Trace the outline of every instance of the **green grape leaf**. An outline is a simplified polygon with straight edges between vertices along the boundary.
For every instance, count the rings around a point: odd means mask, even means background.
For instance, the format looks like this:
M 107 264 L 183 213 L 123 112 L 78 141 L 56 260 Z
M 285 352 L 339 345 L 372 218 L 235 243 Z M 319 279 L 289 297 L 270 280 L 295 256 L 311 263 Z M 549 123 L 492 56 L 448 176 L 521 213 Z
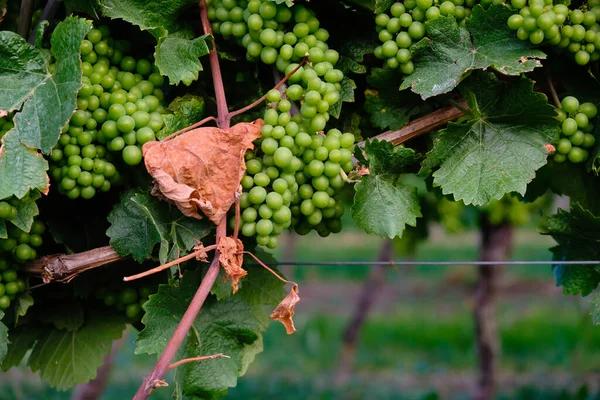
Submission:
M 367 233 L 374 233 L 382 237 L 392 238 L 396 236 L 402 237 L 406 225 L 416 226 L 416 219 L 422 216 L 416 187 L 406 183 L 402 178 L 402 174 L 407 166 L 415 163 L 419 159 L 413 150 L 402 147 L 395 148 L 391 142 L 375 140 L 365 142 L 365 151 L 368 160 L 369 174 L 363 177 L 355 187 L 354 203 L 352 207 L 352 216 Z
M 451 91 L 473 70 L 492 68 L 505 75 L 516 75 L 531 71 L 535 68 L 541 66 L 540 59 L 546 59 L 546 54 L 534 48 L 530 42 L 519 40 L 506 24 L 507 19 L 515 12 L 502 5 L 492 5 L 486 10 L 479 4 L 473 8 L 471 17 L 467 20 L 467 29 L 460 28 L 453 17 L 441 17 L 426 23 L 427 36 L 414 46 L 414 55 L 415 71 L 406 77 L 400 89 L 409 88 L 424 99 Z
M 171 113 L 162 115 L 166 126 L 157 134 L 158 139 L 163 139 L 170 134 L 180 130 L 200 121 L 205 116 L 205 101 L 203 97 L 187 94 L 182 97 L 178 97 L 171 102 L 167 109 Z
M 394 0 L 344 0 L 345 3 L 347 3 L 358 6 L 373 12 L 375 14 L 379 14 L 385 12 L 394 2 Z
M 169 36 L 160 38 L 156 47 L 154 56 L 156 65 L 159 69 L 161 73 L 169 78 L 171 84 L 177 85 L 181 82 L 188 86 L 194 81 L 198 79 L 198 73 L 203 70 L 202 66 L 198 59 L 203 56 L 209 54 L 209 48 L 207 42 L 207 35 L 205 35 L 191 40 L 186 38 Z
M 48 192 L 49 184 L 48 178 L 45 171 L 48 169 L 48 162 L 38 153 L 33 150 L 29 149 L 21 144 L 18 136 L 9 133 L 2 138 L 2 145 L 0 148 L 0 200 L 11 197 L 13 195 L 19 198 L 23 198 L 31 189 L 37 189 L 44 193 Z
M 13 219 L 10 220 L 10 222 L 22 230 L 26 232 L 30 232 L 35 216 L 39 215 L 39 209 L 36 202 L 41 196 L 39 192 L 35 191 L 29 194 L 19 201 L 16 207 L 17 209 L 17 216 Z
M 157 67 L 162 75 L 167 76 L 173 84 L 183 83 L 189 85 L 198 78 L 198 72 L 203 70 L 198 58 L 208 54 L 209 50 L 207 41 L 208 35 L 194 38 L 191 29 L 184 29 L 179 22 L 181 16 L 186 12 L 199 12 L 196 1 L 186 0 L 167 1 L 163 0 L 150 2 L 143 0 L 100 0 L 100 8 L 103 15 L 115 19 L 122 19 L 150 32 L 157 41 L 154 54 Z
M 16 318 L 23 316 L 25 316 L 29 308 L 34 305 L 34 300 L 29 292 L 23 292 L 16 296 L 11 303 L 12 305 L 14 302 L 14 307 Z
M 481 72 L 473 74 L 462 86 L 472 112 L 471 118 L 466 123 L 449 123 L 447 128 L 441 131 L 426 159 L 422 164 L 422 172 L 439 167 L 433 174 L 435 185 L 441 187 L 443 194 L 453 194 L 455 201 L 463 200 L 465 204 L 483 205 L 494 199 L 500 199 L 505 193 L 512 192 L 525 193 L 527 184 L 534 178 L 536 170 L 546 164 L 549 144 L 557 140 L 560 130 L 558 122 L 554 119 L 555 113 L 554 108 L 548 104 L 546 96 L 533 91 L 533 82 L 525 77 L 508 83 L 500 82 L 493 74 Z
M 243 285 L 236 294 L 219 301 L 211 295 L 204 304 L 184 342 L 178 358 L 194 357 L 222 353 L 231 357 L 186 364 L 176 370 L 178 386 L 188 396 L 210 397 L 225 392 L 228 387 L 235 386 L 238 377 L 244 373 L 250 360 L 262 349 L 261 333 L 265 330 L 268 323 L 269 307 L 284 298 L 283 282 L 258 268 L 250 268 L 249 273 L 243 280 Z M 169 285 L 161 285 L 157 294 L 150 296 L 149 301 L 144 304 L 145 314 L 142 320 L 145 327 L 139 334 L 136 343 L 136 353 L 158 354 L 163 351 L 165 346 L 195 293 L 202 279 L 202 270 L 187 271 L 179 282 L 173 282 Z
M 44 334 L 45 329 L 42 325 L 38 325 L 33 323 L 29 323 L 11 328 L 8 334 L 8 350 L 6 355 L 1 364 L 3 373 L 7 371 L 11 368 L 19 365 L 29 350 L 32 349 L 39 337 Z
M 4 316 L 4 312 L 0 310 L 0 364 L 2 363 L 7 354 L 8 350 L 8 346 L 9 342 L 8 337 L 8 328 L 1 321 Z
M 592 317 L 593 324 L 598 325 L 600 325 L 600 292 L 595 292 L 593 293 L 592 293 L 589 300 L 591 306 L 591 310 L 590 314 Z
M 373 125 L 381 129 L 386 129 L 397 130 L 409 122 L 410 117 L 422 111 L 423 105 L 414 93 L 407 91 L 398 92 L 397 88 L 400 83 L 400 78 L 395 70 L 374 68 L 367 81 L 370 89 L 365 91 L 365 95 L 364 110 L 371 115 L 370 121 Z
M 61 330 L 76 331 L 84 324 L 84 311 L 81 305 L 78 301 L 71 299 L 61 301 L 59 300 L 53 301 L 49 307 L 44 307 L 42 312 L 39 313 L 39 318 L 41 321 L 53 324 L 56 329 Z
M 198 220 L 187 217 L 182 214 L 173 206 L 156 198 L 147 193 L 133 190 L 129 190 L 122 195 L 120 203 L 116 205 L 109 214 L 108 221 L 112 224 L 107 231 L 111 245 L 119 255 L 125 256 L 130 255 L 140 263 L 150 256 L 156 244 L 160 243 L 159 257 L 160 263 L 166 263 L 170 259 L 169 255 L 178 255 L 187 252 L 212 230 L 212 225 L 204 220 Z
M 66 7 L 72 11 L 84 12 L 93 17 L 99 20 L 98 7 L 98 0 L 62 0 Z
M 557 214 L 547 217 L 547 234 L 551 235 L 559 245 L 551 249 L 555 260 L 559 261 L 598 260 L 600 256 L 600 218 L 575 202 L 570 211 L 558 210 Z M 570 265 L 561 264 L 552 266 L 557 284 L 563 286 L 564 293 L 588 295 L 600 284 L 600 273 L 595 265 Z
M 41 149 L 43 153 L 48 154 L 57 142 L 61 130 L 70 118 L 76 107 L 76 96 L 81 83 L 82 74 L 80 68 L 79 47 L 84 37 L 91 28 L 91 22 L 75 17 L 68 17 L 58 25 L 51 37 L 51 51 L 56 61 L 56 72 L 50 73 L 48 55 L 30 45 L 17 34 L 7 31 L 0 32 L 0 110 L 12 111 L 20 110 L 14 117 L 15 127 L 8 132 L 7 136 L 16 136 L 23 145 L 30 148 Z
M 355 102 L 354 91 L 356 85 L 354 81 L 348 77 L 344 77 L 340 83 L 341 87 L 340 94 L 340 100 L 336 103 L 329 109 L 329 113 L 335 118 L 339 118 L 343 102 Z
M 65 390 L 79 383 L 85 383 L 96 377 L 97 369 L 103 364 L 105 355 L 109 353 L 113 341 L 120 338 L 125 328 L 124 317 L 114 314 L 93 314 L 86 317 L 85 323 L 78 329 L 74 331 L 64 330 L 59 330 L 51 326 L 46 326 L 33 349 L 28 361 L 29 366 L 33 372 L 39 372 L 41 378 L 48 382 L 51 386 L 59 390 Z

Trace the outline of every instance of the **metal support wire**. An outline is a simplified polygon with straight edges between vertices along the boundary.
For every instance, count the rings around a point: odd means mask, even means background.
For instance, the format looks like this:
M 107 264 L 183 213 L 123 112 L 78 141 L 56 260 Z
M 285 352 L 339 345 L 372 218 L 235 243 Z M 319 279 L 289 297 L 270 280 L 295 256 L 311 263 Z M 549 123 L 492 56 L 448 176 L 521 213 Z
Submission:
M 513 265 L 526 266 L 563 265 L 569 265 L 573 266 L 580 265 L 599 265 L 600 261 L 315 261 L 281 261 L 269 263 L 270 265 L 279 266 L 371 266 L 378 265 L 401 266 L 448 266 L 471 265 L 485 265 L 492 266 Z M 249 264 L 254 266 L 254 263 Z

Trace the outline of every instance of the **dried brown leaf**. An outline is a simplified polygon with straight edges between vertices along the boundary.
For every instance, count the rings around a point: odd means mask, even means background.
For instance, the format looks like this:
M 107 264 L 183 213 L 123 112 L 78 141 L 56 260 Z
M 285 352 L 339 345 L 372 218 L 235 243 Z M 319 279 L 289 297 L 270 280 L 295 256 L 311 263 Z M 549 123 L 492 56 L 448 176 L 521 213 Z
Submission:
M 299 289 L 297 284 L 294 283 L 289 293 L 281 302 L 271 314 L 270 318 L 281 322 L 285 326 L 287 334 L 291 334 L 296 331 L 293 320 L 294 312 L 295 305 L 299 302 L 300 298 L 298 294 Z
M 173 202 L 184 215 L 201 219 L 200 211 L 216 224 L 223 218 L 233 203 L 245 170 L 244 153 L 249 149 L 253 149 L 253 141 L 260 137 L 260 131 L 264 123 L 261 119 L 250 123 L 240 123 L 226 130 L 213 127 L 205 127 L 194 129 L 168 141 L 150 142 L 144 144 L 143 151 L 146 168 L 155 181 L 154 195 L 163 196 Z
M 0 108 L 0 118 L 2 118 L 8 115 L 8 112 L 4 110 L 1 110 Z M 1 19 L 0 21 L 1 23 Z
M 193 252 L 196 253 L 196 259 L 199 261 L 207 263 L 208 261 L 208 255 L 206 250 L 203 244 L 201 243 L 200 243 L 193 247 Z
M 247 275 L 247 271 L 242 268 L 243 260 L 243 253 L 244 248 L 241 240 L 231 237 L 222 237 L 219 241 L 217 247 L 219 253 L 219 261 L 224 268 L 226 273 L 231 279 L 231 284 L 233 289 L 233 293 L 237 293 L 239 281 Z

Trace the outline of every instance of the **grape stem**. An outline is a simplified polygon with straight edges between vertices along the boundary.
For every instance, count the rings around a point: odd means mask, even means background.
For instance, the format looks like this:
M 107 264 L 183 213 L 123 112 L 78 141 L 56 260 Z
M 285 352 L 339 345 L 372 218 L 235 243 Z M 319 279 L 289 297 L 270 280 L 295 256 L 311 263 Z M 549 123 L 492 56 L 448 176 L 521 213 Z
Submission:
M 388 141 L 397 146 L 411 139 L 441 127 L 454 120 L 464 115 L 466 111 L 470 109 L 465 99 L 461 99 L 454 105 L 441 109 L 435 111 L 418 119 L 412 121 L 396 131 L 387 131 L 370 139 L 375 139 Z M 357 144 L 364 148 L 365 141 L 363 141 Z
M 252 103 L 238 110 L 228 113 L 228 116 L 230 119 L 247 111 L 259 105 L 267 99 L 267 93 Z M 286 81 L 306 63 L 307 59 L 305 56 L 296 68 L 295 68 L 274 86 L 271 90 L 275 89 L 279 89 L 283 85 L 284 85 Z
M 43 10 L 39 19 L 39 21 L 35 27 L 33 27 L 32 31 L 29 37 L 28 43 L 34 45 L 36 40 L 37 34 L 37 30 L 41 22 L 45 20 L 49 22 L 53 20 L 56 13 L 61 4 L 55 0 L 49 0 Z M 95 16 L 99 19 L 98 15 Z
M 175 132 L 164 138 L 162 141 L 166 141 L 171 139 L 178 135 L 189 131 L 199 127 L 203 125 L 212 120 L 213 121 L 218 122 L 216 118 L 212 116 L 210 116 L 194 124 Z
M 21 36 L 25 38 L 28 36 L 31 26 L 33 11 L 34 4 L 33 0 L 23 0 L 21 4 L 19 18 L 19 23 L 17 27 L 17 33 Z
M 556 108 L 561 108 L 561 103 L 558 96 L 552 80 L 552 78 L 549 72 L 547 71 L 546 70 L 546 75 L 548 86 L 550 91 L 551 97 Z
M 163 377 L 169 368 L 174 357 L 175 357 L 209 294 L 220 272 L 219 251 L 217 247 L 209 268 L 197 291 L 154 368 L 146 377 L 135 395 L 134 400 L 146 400 L 153 389 L 164 384 Z M 227 102 L 215 43 L 214 38 L 209 55 L 218 115 L 217 124 L 220 129 L 229 129 L 232 115 L 228 111 Z M 207 5 L 206 0 L 201 0 L 199 4 L 201 21 L 205 34 L 212 36 L 212 30 L 207 14 Z M 226 218 L 222 218 L 217 227 L 216 236 L 216 243 L 226 236 Z
M 131 281 L 139 279 L 159 272 L 194 258 L 202 254 L 216 249 L 218 245 L 212 245 L 207 247 L 203 247 L 191 253 L 181 257 L 177 259 L 167 263 L 143 272 L 135 275 L 129 276 L 123 278 L 124 281 Z
M 215 354 L 207 356 L 196 357 L 183 359 L 176 362 L 172 364 L 168 367 L 169 370 L 173 369 L 183 364 L 200 361 L 202 361 L 220 358 L 227 358 L 229 359 L 230 357 L 224 354 L 220 353 L 216 354 Z

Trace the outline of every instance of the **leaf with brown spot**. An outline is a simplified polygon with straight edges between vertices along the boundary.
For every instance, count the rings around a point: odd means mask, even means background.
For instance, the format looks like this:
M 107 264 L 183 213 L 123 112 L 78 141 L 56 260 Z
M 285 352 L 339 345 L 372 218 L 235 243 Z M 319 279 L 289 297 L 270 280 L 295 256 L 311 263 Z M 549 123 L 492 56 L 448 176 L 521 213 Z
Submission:
M 217 247 L 219 253 L 219 261 L 224 268 L 226 273 L 231 279 L 231 284 L 233 289 L 233 293 L 237 292 L 240 279 L 247 275 L 247 271 L 242 268 L 243 260 L 243 253 L 244 248 L 241 240 L 231 237 L 222 237 L 219 241 Z
M 281 323 L 285 326 L 287 334 L 291 334 L 296 331 L 293 320 L 294 312 L 295 305 L 299 302 L 300 298 L 298 294 L 299 289 L 297 284 L 294 283 L 289 293 L 281 302 L 272 313 L 269 318 L 282 322 Z
M 143 151 L 146 168 L 155 181 L 154 195 L 163 196 L 173 202 L 184 215 L 201 219 L 200 211 L 216 224 L 223 218 L 233 203 L 245 170 L 244 153 L 249 149 L 253 149 L 253 141 L 260 137 L 260 131 L 265 122 L 260 119 L 251 123 L 240 123 L 226 130 L 213 127 L 198 128 L 185 133 L 171 140 L 162 142 L 149 142 L 143 145 Z

